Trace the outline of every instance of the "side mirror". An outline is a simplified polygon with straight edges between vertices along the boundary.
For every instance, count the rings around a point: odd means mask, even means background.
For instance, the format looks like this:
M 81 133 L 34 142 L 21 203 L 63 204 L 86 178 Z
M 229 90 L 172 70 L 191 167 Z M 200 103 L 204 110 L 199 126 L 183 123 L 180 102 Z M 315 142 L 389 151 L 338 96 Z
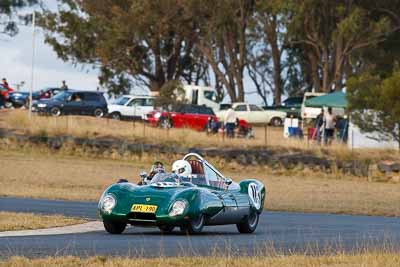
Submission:
M 229 178 L 226 178 L 225 180 L 225 184 L 228 186 L 232 184 L 233 180 Z
M 232 183 L 233 182 L 232 179 L 228 178 L 226 178 L 224 182 L 226 187 L 225 186 L 225 191 L 227 191 L 229 187 Z

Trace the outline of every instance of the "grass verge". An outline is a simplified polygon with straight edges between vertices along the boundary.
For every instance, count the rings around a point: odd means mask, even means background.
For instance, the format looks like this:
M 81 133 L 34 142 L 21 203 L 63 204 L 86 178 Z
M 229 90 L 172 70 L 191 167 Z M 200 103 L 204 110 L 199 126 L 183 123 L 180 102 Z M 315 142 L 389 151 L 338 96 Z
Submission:
M 77 267 L 81 266 L 88 267 L 100 266 L 113 267 L 117 266 L 122 267 L 127 266 L 131 267 L 152 266 L 157 266 L 170 267 L 168 266 L 185 267 L 193 266 L 200 267 L 204 266 L 226 267 L 224 266 L 237 267 L 247 266 L 258 267 L 266 266 L 275 267 L 314 267 L 318 266 L 331 267 L 354 267 L 358 266 L 369 267 L 396 267 L 400 266 L 400 254 L 396 253 L 367 252 L 350 255 L 343 254 L 320 256 L 291 255 L 289 256 L 276 256 L 268 257 L 264 256 L 254 257 L 234 257 L 230 256 L 226 257 L 177 257 L 165 258 L 163 257 L 151 259 L 147 258 L 108 258 L 100 256 L 83 259 L 76 257 L 52 257 L 40 259 L 31 259 L 20 257 L 13 257 L 0 263 L 0 267 L 13 267 L 28 266 L 37 267 L 42 266 Z
M 99 137 L 110 137 L 152 144 L 161 144 L 178 145 L 182 147 L 207 147 L 238 148 L 242 149 L 251 148 L 262 148 L 275 149 L 281 151 L 305 151 L 314 153 L 318 155 L 334 157 L 336 159 L 372 159 L 376 160 L 383 159 L 397 160 L 400 159 L 400 154 L 390 150 L 374 149 L 363 149 L 351 150 L 345 145 L 339 143 L 335 143 L 331 146 L 327 148 L 318 146 L 315 142 L 305 139 L 289 138 L 283 138 L 283 127 L 253 127 L 255 134 L 255 138 L 250 140 L 240 139 L 230 139 L 224 138 L 220 135 L 208 136 L 203 132 L 194 131 L 189 129 L 174 129 L 166 130 L 147 126 L 139 122 L 134 122 L 120 121 L 109 119 L 78 116 L 64 116 L 55 118 L 46 116 L 39 116 L 35 115 L 30 120 L 26 110 L 13 110 L 0 113 L 0 127 L 16 130 L 17 132 L 38 135 L 50 136 L 69 135 L 80 137 L 94 138 Z
M 64 226 L 83 223 L 87 221 L 81 219 L 71 218 L 60 215 L 41 215 L 30 213 L 24 213 L 4 212 L 0 211 L 0 231 L 28 230 L 40 229 L 56 227 Z
M 377 182 L 370 182 L 366 179 L 343 176 L 336 177 L 311 171 L 280 173 L 265 167 L 245 167 L 234 164 L 221 164 L 217 162 L 211 162 L 216 163 L 226 176 L 238 181 L 247 178 L 257 178 L 265 183 L 267 190 L 265 208 L 269 210 L 333 213 L 396 216 L 400 216 L 400 205 L 396 205 L 400 200 L 400 184 L 393 184 Z M 138 174 L 140 170 L 148 170 L 152 161 L 159 158 L 144 158 L 133 161 L 125 160 L 98 159 L 82 157 L 70 157 L 44 152 L 0 151 L 0 162 L 2 162 L 0 176 L 0 196 L 11 196 L 56 199 L 97 201 L 105 188 L 120 178 L 125 178 L 132 182 L 139 181 Z M 176 158 L 169 158 L 165 163 L 170 164 Z

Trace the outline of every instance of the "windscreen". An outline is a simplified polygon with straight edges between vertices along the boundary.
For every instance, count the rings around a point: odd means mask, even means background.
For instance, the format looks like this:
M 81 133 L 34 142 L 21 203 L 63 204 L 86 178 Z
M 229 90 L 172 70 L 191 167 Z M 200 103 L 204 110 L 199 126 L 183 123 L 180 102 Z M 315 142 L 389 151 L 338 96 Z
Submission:
M 113 104 L 118 105 L 124 105 L 131 99 L 128 97 L 120 97 L 116 99 L 113 103 Z
M 71 92 L 62 92 L 58 94 L 51 98 L 57 100 L 62 101 L 66 100 L 71 94 Z
M 153 178 L 151 181 L 151 183 L 166 182 L 176 182 L 181 181 L 178 175 L 177 175 L 173 173 L 157 173 Z
M 184 183 L 188 184 L 188 183 L 196 185 L 207 185 L 207 183 L 204 175 L 192 175 L 192 178 L 179 176 L 177 174 L 173 173 L 159 173 L 155 175 L 151 181 L 151 184 L 162 183 Z

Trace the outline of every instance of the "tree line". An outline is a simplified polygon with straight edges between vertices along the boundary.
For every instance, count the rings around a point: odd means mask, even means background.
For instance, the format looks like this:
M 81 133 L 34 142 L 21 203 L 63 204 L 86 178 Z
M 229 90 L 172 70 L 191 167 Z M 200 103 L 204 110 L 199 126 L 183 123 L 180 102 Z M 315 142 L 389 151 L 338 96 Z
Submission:
M 144 84 L 152 91 L 159 91 L 167 82 L 179 80 L 194 84 L 212 84 L 218 89 L 220 99 L 227 93 L 232 101 L 245 101 L 245 76 L 249 77 L 258 93 L 266 103 L 268 94 L 273 93 L 274 104 L 280 104 L 283 94 L 294 95 L 304 91 L 328 92 L 342 89 L 349 78 L 376 63 L 370 60 L 368 50 L 375 49 L 397 34 L 400 26 L 400 8 L 396 1 L 345 0 L 331 1 L 309 0 L 271 0 L 267 1 L 245 0 L 151 0 L 61 0 L 62 4 L 57 11 L 44 10 L 41 17 L 41 25 L 46 31 L 46 42 L 52 46 L 60 58 L 77 63 L 89 63 L 97 66 L 101 69 L 100 82 L 115 94 L 126 93 L 134 83 Z

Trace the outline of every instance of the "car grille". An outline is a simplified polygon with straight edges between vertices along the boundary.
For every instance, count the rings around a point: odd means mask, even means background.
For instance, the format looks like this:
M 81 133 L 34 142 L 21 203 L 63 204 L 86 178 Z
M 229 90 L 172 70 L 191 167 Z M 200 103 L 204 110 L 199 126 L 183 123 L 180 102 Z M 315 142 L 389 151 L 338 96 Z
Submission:
M 138 220 L 155 221 L 156 219 L 156 218 L 155 214 L 151 213 L 145 213 L 135 212 L 131 212 L 126 215 L 129 221 L 130 220 Z

